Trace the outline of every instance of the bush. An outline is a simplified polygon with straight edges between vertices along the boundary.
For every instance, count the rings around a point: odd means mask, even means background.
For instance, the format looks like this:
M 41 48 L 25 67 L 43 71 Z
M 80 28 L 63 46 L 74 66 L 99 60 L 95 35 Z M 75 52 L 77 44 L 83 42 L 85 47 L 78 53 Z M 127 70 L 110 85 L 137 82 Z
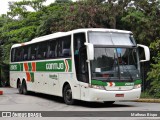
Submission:
M 9 65 L 5 64 L 0 64 L 0 86 L 2 87 L 9 86 Z

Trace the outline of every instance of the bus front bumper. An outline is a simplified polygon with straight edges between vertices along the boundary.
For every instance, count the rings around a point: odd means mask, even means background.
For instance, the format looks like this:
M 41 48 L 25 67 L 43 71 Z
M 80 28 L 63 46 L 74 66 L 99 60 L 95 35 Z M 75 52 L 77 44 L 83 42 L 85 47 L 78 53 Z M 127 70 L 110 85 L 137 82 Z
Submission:
M 87 100 L 86 98 L 86 101 L 96 101 L 94 102 L 103 101 L 112 101 L 127 100 L 136 100 L 140 98 L 141 90 L 141 88 L 134 89 L 125 91 L 110 91 L 102 90 L 98 89 L 90 88 L 88 92 L 89 93 L 87 98 L 87 96 L 86 95 Z

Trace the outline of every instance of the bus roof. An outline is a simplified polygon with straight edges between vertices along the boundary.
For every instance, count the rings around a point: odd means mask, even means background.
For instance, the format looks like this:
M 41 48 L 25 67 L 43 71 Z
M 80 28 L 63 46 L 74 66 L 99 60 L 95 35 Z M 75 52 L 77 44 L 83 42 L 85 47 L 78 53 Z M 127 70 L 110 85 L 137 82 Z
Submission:
M 121 30 L 113 29 L 99 28 L 83 28 L 81 29 L 76 29 L 71 31 L 65 32 L 58 32 L 51 34 L 35 38 L 28 42 L 16 44 L 13 45 L 12 48 L 21 46 L 35 43 L 40 42 L 47 40 L 50 40 L 51 39 L 65 36 L 70 35 L 73 33 L 78 33 L 82 32 L 95 31 L 110 32 L 121 33 L 132 34 L 132 33 L 131 31 Z

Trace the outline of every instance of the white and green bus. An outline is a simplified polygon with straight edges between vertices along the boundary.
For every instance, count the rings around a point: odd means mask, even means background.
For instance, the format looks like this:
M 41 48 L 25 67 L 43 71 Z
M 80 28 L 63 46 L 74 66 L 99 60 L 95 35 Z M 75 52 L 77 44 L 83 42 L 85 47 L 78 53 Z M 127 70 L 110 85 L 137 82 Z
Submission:
M 28 42 L 13 45 L 11 49 L 10 74 L 10 83 L 11 87 L 18 88 L 20 94 L 27 94 L 28 91 L 30 91 L 59 96 L 63 97 L 66 104 L 73 104 L 77 100 L 110 103 L 111 105 L 114 101 L 125 100 L 134 100 L 139 98 L 141 93 L 141 87 L 142 81 L 140 75 L 140 62 L 149 61 L 150 57 L 150 52 L 148 47 L 143 45 L 136 44 L 132 32 L 128 31 L 111 29 L 93 28 L 86 29 L 78 29 L 67 32 L 60 32 L 36 38 Z M 143 60 L 140 60 L 139 54 L 139 50 L 143 50 L 145 54 Z

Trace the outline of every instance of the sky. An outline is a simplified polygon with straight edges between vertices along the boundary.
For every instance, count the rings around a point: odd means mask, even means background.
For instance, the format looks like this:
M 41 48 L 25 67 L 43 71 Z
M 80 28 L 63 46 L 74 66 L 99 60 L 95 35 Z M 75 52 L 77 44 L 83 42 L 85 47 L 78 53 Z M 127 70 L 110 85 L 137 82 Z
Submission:
M 11 1 L 18 1 L 16 2 L 21 1 L 23 0 L 0 0 L 0 16 L 2 14 L 6 14 L 8 10 L 8 2 Z M 45 4 L 45 5 L 49 5 L 49 4 L 54 2 L 56 0 L 47 0 Z M 75 1 L 77 0 L 72 0 Z

